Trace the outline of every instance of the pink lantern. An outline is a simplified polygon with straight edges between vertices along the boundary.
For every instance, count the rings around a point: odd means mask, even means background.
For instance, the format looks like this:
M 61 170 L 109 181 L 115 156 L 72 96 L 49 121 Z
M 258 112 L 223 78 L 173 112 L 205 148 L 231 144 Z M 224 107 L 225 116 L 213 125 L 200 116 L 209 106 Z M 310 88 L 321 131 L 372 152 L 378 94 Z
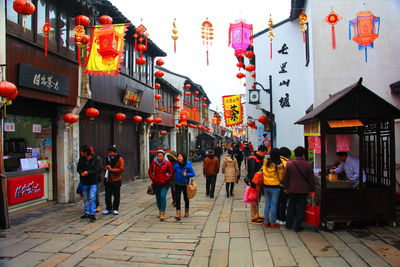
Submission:
M 246 25 L 245 20 L 236 20 L 236 23 L 232 24 L 230 24 L 229 33 L 229 45 L 233 45 L 232 46 L 235 50 L 235 56 L 238 57 L 243 57 L 243 55 L 246 51 L 248 47 L 252 44 L 253 27 L 252 24 L 247 24 Z

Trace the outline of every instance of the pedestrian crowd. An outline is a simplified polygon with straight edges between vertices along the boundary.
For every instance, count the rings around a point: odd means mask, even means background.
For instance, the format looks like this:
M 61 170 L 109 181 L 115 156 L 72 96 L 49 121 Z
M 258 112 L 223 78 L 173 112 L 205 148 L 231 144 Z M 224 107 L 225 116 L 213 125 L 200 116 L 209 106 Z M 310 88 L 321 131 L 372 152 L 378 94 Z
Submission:
M 314 195 L 314 175 L 311 163 L 306 160 L 306 149 L 300 146 L 294 149 L 294 158 L 291 150 L 285 147 L 279 148 L 271 148 L 261 144 L 255 152 L 251 143 L 232 143 L 224 144 L 225 156 L 221 146 L 217 145 L 214 150 L 208 150 L 203 161 L 203 174 L 206 180 L 206 196 L 214 199 L 217 176 L 222 171 L 224 178 L 227 199 L 234 196 L 234 186 L 240 181 L 241 167 L 243 161 L 247 169 L 247 174 L 244 178 L 244 182 L 257 193 L 255 200 L 250 205 L 251 224 L 262 224 L 266 227 L 277 228 L 284 224 L 286 228 L 301 232 L 307 198 Z M 122 156 L 118 154 L 115 145 L 109 148 L 104 162 L 101 157 L 95 154 L 92 147 L 83 144 L 80 150 L 80 157 L 77 168 L 80 178 L 80 183 L 77 191 L 84 200 L 84 213 L 81 218 L 88 219 L 92 222 L 96 220 L 95 216 L 99 209 L 98 189 L 100 183 L 104 183 L 106 209 L 101 213 L 105 215 L 111 214 L 118 215 L 122 177 L 125 166 Z M 189 217 L 190 199 L 196 194 L 196 185 L 193 179 L 196 175 L 191 162 L 185 153 L 167 152 L 158 150 L 148 169 L 148 174 L 151 180 L 147 193 L 155 195 L 157 207 L 159 212 L 157 216 L 161 221 L 165 221 L 165 214 L 167 206 L 167 192 L 171 188 L 172 203 L 176 211 L 175 220 L 180 221 L 182 216 L 181 200 L 183 195 L 184 207 L 184 217 Z M 263 195 L 265 199 L 264 217 L 260 216 L 259 205 Z

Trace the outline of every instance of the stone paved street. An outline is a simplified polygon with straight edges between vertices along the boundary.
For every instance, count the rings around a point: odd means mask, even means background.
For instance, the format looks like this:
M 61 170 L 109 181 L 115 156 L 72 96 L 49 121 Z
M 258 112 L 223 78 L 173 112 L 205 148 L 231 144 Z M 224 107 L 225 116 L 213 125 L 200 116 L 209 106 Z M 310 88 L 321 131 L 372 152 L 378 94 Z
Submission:
M 244 186 L 242 181 L 235 187 L 235 198 L 225 198 L 225 188 L 222 174 L 217 177 L 216 198 L 210 199 L 205 197 L 205 180 L 201 175 L 201 163 L 195 163 L 197 174 L 198 194 L 191 202 L 191 215 L 177 223 L 174 218 L 175 212 L 169 199 L 165 223 L 156 218 L 157 210 L 154 197 L 145 193 L 148 182 L 141 180 L 124 185 L 119 216 L 107 215 L 98 215 L 95 224 L 79 218 L 82 212 L 82 203 L 61 206 L 57 211 L 53 208 L 49 212 L 3 232 L 6 238 L 0 238 L 0 266 L 110 266 L 171 266 L 175 265 L 194 266 L 371 266 L 400 266 L 400 228 L 386 227 L 374 227 L 344 230 L 336 230 L 332 232 L 316 231 L 310 228 L 300 234 L 284 229 L 265 229 L 262 225 L 249 225 L 249 207 L 241 203 Z

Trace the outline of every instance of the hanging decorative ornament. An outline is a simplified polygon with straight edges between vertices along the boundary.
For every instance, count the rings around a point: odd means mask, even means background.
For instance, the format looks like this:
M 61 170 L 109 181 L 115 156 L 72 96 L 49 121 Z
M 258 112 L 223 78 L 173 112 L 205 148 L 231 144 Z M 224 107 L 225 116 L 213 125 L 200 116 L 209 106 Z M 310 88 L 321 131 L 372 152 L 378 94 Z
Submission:
M 206 18 L 206 19 L 202 24 L 202 33 L 203 45 L 205 45 L 206 49 L 206 53 L 207 65 L 209 65 L 209 45 L 211 46 L 214 38 L 213 35 L 214 35 L 214 31 L 212 23 Z
M 13 8 L 18 14 L 22 15 L 23 19 L 23 25 L 24 33 L 26 30 L 26 26 L 25 28 L 26 23 L 25 18 L 26 20 L 26 16 L 32 15 L 35 11 L 35 6 L 31 1 L 25 0 L 15 0 L 13 3 Z
M 251 59 L 255 57 L 255 53 L 252 51 L 246 51 L 245 53 L 245 57 L 249 59 Z
M 251 64 L 249 64 L 245 67 L 246 71 L 251 72 L 255 70 L 255 65 Z
M 163 58 L 162 60 L 161 58 L 157 60 L 156 63 L 157 66 L 161 66 L 165 64 L 165 61 L 164 63 Z
M 141 66 L 145 65 L 146 63 L 146 59 L 142 57 L 139 57 L 135 59 L 136 63 L 137 64 Z
M 199 91 L 194 91 L 193 94 L 195 95 L 199 95 Z
M 207 99 L 208 98 L 204 97 L 203 96 L 202 101 L 207 101 Z
M 176 126 L 176 128 L 181 128 L 182 126 L 182 124 L 181 123 L 177 123 Z
M 90 39 L 90 37 L 89 36 L 85 34 L 85 28 L 83 27 L 86 27 L 90 25 L 90 20 L 87 16 L 83 15 L 80 15 L 75 17 L 75 22 L 76 26 L 73 30 L 75 37 L 74 39 L 78 48 L 77 53 L 78 62 L 78 66 L 81 66 L 81 60 L 85 46 L 89 43 Z
M 189 118 L 189 114 L 188 111 L 184 110 L 183 109 L 180 113 L 179 111 L 179 118 L 180 122 L 183 126 L 187 126 L 187 122 Z
M 162 123 L 162 122 L 161 118 L 156 117 L 155 119 L 154 117 L 154 123 L 158 124 Z
M 146 123 L 146 124 L 150 125 L 151 124 L 155 121 L 154 120 L 152 117 L 148 117 L 148 119 L 147 117 L 145 121 Z
M 156 77 L 160 78 L 164 76 L 164 72 L 162 71 L 157 71 L 155 74 Z
M 143 52 L 147 51 L 148 45 L 148 37 L 147 28 L 142 24 L 140 24 L 136 29 L 136 31 L 133 36 L 135 40 L 134 45 L 134 49 L 140 53 L 140 57 L 142 57 L 143 53 Z
M 176 42 L 178 38 L 178 31 L 176 25 L 176 18 L 174 18 L 172 32 L 173 33 L 171 37 L 173 39 L 174 43 L 174 53 L 176 53 Z
M 270 40 L 270 60 L 272 60 L 272 42 L 274 38 L 273 27 L 273 23 L 272 16 L 270 13 L 270 17 L 268 23 L 269 28 L 268 35 L 268 36 Z
M 303 39 L 304 44 L 306 41 L 306 33 L 305 33 L 307 30 L 307 25 L 308 19 L 306 14 L 304 13 L 304 9 L 303 9 L 301 14 L 299 15 L 298 19 L 300 26 L 301 24 L 301 28 Z
M 245 53 L 248 48 L 248 47 L 252 45 L 253 28 L 252 24 L 246 24 L 246 21 L 241 19 L 237 19 L 234 24 L 230 24 L 229 31 L 229 41 L 228 46 L 232 46 L 232 47 L 235 51 L 235 55 L 238 59 L 240 61 L 242 60 Z
M 190 96 L 191 94 L 191 92 L 185 92 L 185 94 L 184 92 L 185 96 Z
M 176 110 L 179 110 L 180 108 L 180 106 L 179 105 L 175 105 L 172 107 Z
M 175 102 L 179 102 L 181 99 L 179 97 L 175 97 L 174 100 Z
M 156 99 L 154 100 L 159 100 L 163 97 L 159 94 L 155 94 L 154 98 Z
M 207 107 L 207 104 L 206 103 L 202 103 L 202 107 Z
M 0 95 L 2 102 L 6 103 L 4 105 L 3 114 L 5 118 L 6 116 L 6 109 L 7 105 L 11 104 L 10 101 L 16 98 L 18 94 L 17 88 L 13 83 L 6 81 L 0 81 Z
M 331 26 L 332 45 L 332 49 L 336 49 L 336 42 L 335 25 L 343 18 L 333 11 L 333 8 L 332 8 L 330 13 L 325 17 L 323 21 L 329 23 Z
M 199 102 L 199 98 L 195 97 L 194 100 L 195 102 Z
M 43 24 L 42 31 L 44 35 L 44 54 L 47 58 L 48 52 L 48 46 L 49 34 L 51 29 L 51 25 L 48 21 L 48 19 L 44 25 Z
M 374 16 L 371 11 L 364 11 L 357 13 L 357 17 L 349 22 L 349 39 L 355 41 L 358 45 L 359 51 L 364 49 L 365 53 L 365 62 L 369 62 L 368 61 L 367 47 L 373 48 L 375 39 L 379 38 L 380 17 Z M 352 34 L 351 27 L 353 27 L 353 38 Z
M 121 123 L 126 119 L 126 115 L 123 113 L 117 113 L 114 117 L 114 118 L 119 124 L 123 124 Z
M 167 131 L 163 130 L 161 131 L 160 132 L 161 137 L 162 136 L 166 136 L 167 135 Z
M 73 113 L 69 113 L 65 115 L 64 115 L 63 119 L 65 123 L 68 123 L 69 127 L 72 127 L 74 123 L 78 122 L 78 120 L 79 120 L 77 115 Z
M 258 121 L 263 124 L 264 124 L 268 123 L 269 119 L 265 116 L 262 116 L 258 118 Z
M 235 76 L 240 79 L 241 79 L 245 77 L 246 76 L 242 73 L 240 72 Z
M 155 83 L 155 89 L 160 89 L 161 87 L 162 86 L 158 83 Z
M 237 66 L 239 69 L 240 72 L 240 69 L 245 67 L 245 66 L 244 62 L 241 62 L 241 61 L 237 63 Z
M 75 25 L 81 25 L 85 27 L 86 27 L 90 25 L 90 20 L 87 16 L 83 15 L 79 15 L 75 17 Z
M 185 84 L 184 87 L 186 89 L 190 89 L 191 87 L 191 85 L 189 84 Z
M 88 118 L 89 116 L 90 121 L 92 121 L 97 117 L 99 116 L 99 110 L 95 108 L 89 108 L 85 110 L 85 114 Z
M 144 120 L 143 119 L 141 116 L 137 115 L 133 117 L 133 121 L 136 123 L 140 123 Z M 149 119 L 153 119 L 151 118 L 150 117 L 146 119 L 146 123 L 148 123 L 147 120 Z M 152 122 L 153 121 L 149 122 L 152 123 Z
M 251 78 L 256 78 L 256 73 L 254 71 L 251 76 L 253 77 Z
M 99 21 L 101 25 L 112 24 L 113 20 L 110 16 L 107 15 L 103 15 L 99 17 L 98 20 Z

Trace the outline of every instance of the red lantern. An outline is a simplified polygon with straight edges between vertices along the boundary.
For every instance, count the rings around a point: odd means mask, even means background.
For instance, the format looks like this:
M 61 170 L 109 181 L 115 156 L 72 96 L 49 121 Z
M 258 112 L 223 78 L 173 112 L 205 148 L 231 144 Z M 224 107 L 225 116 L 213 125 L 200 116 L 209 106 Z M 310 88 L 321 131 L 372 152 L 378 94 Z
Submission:
M 156 61 L 156 65 L 160 66 L 164 65 L 164 62 L 161 58 Z
M 206 103 L 202 103 L 202 105 L 204 108 L 208 106 L 207 105 Z
M 177 128 L 181 128 L 182 126 L 182 124 L 181 123 L 177 123 L 176 126 Z
M 154 117 L 154 123 L 159 124 L 162 122 L 161 118 L 156 117 L 155 119 Z
M 179 118 L 182 125 L 187 125 L 187 121 L 189 117 L 189 115 L 187 111 L 186 110 L 182 110 L 179 114 Z
M 245 77 L 246 76 L 242 73 L 240 72 L 235 76 L 240 79 L 241 79 Z
M 0 81 L 0 96 L 8 99 L 10 97 L 15 94 L 16 91 L 17 93 L 17 88 L 13 83 L 6 81 Z
M 155 94 L 155 97 L 154 95 L 155 100 L 160 100 L 162 96 L 159 94 Z
M 85 114 L 88 118 L 89 116 L 89 118 L 92 122 L 94 119 L 95 118 L 99 116 L 99 110 L 95 108 L 89 108 L 85 110 Z
M 175 97 L 174 100 L 175 102 L 179 102 L 181 99 L 179 97 Z
M 193 94 L 195 95 L 199 95 L 199 91 L 194 91 Z
M 6 99 L 11 101 L 16 99 L 18 95 L 18 91 L 16 90 L 14 94 L 8 97 L 8 98 Z
M 203 96 L 202 101 L 206 101 L 207 99 L 208 98 L 204 97 Z
M 255 89 L 256 87 L 256 85 L 254 83 L 252 86 L 252 89 Z
M 141 123 L 143 120 L 144 119 L 140 116 L 137 115 L 133 117 L 133 121 L 136 123 Z M 147 120 L 152 118 L 147 118 L 146 121 L 147 124 Z M 152 123 L 151 121 L 150 123 Z
M 269 119 L 265 116 L 262 116 L 258 118 L 258 121 L 263 124 L 264 124 L 268 123 Z
M 140 52 L 143 52 L 147 50 L 147 49 L 146 45 L 142 44 L 138 44 L 137 46 L 137 50 Z
M 146 123 L 148 124 L 152 124 L 154 121 L 154 119 L 150 117 L 146 118 Z M 137 117 L 136 115 L 135 117 Z
M 126 119 L 126 115 L 123 113 L 117 113 L 114 117 L 115 120 L 120 124 Z
M 235 51 L 235 56 L 238 57 L 243 57 L 243 55 L 248 47 L 252 44 L 252 38 L 253 34 L 252 31 L 253 29 L 252 24 L 246 24 L 246 20 L 237 20 L 234 24 L 230 24 L 229 33 L 229 42 L 228 46 L 232 44 L 232 47 Z
M 156 77 L 160 78 L 164 76 L 164 72 L 162 71 L 157 71 L 155 74 Z
M 90 25 L 90 20 L 87 16 L 83 15 L 79 15 L 75 17 L 75 25 L 81 25 L 85 27 L 86 27 Z
M 256 74 L 254 73 L 252 73 L 252 78 L 256 78 Z
M 245 55 L 247 59 L 248 58 L 251 59 L 255 57 L 255 55 L 253 51 L 246 51 Z
M 180 106 L 178 105 L 174 105 L 174 109 L 176 109 L 176 110 L 180 109 Z
M 247 65 L 245 69 L 247 70 L 245 71 L 251 72 L 255 70 L 255 66 L 252 64 L 248 64 L 250 65 Z
M 194 100 L 196 102 L 200 101 L 199 100 L 199 98 L 195 97 Z
M 244 83 L 243 86 L 246 87 L 247 85 L 248 84 Z
M 113 20 L 110 16 L 106 15 L 101 15 L 103 16 L 100 16 L 98 20 L 99 20 L 100 24 L 104 25 L 107 24 L 112 24 Z
M 245 66 L 243 62 L 238 62 L 237 65 L 238 68 L 241 69 L 239 68 L 244 68 Z
M 257 128 L 255 122 L 253 121 L 248 122 L 247 124 L 249 127 L 254 129 Z
M 89 43 L 90 41 L 90 37 L 87 35 L 83 35 L 81 38 L 80 42 L 85 45 Z
M 13 9 L 19 14 L 25 16 L 33 14 L 35 10 L 35 8 L 34 4 L 29 1 L 25 0 L 15 0 L 13 3 Z
M 78 121 L 78 116 L 76 114 L 72 113 L 69 113 L 63 116 L 65 117 L 63 118 L 65 122 L 69 124 L 69 126 L 71 126 Z
M 155 89 L 160 89 L 161 87 L 162 86 L 158 83 L 155 83 Z
M 136 59 L 136 64 L 141 65 L 145 65 L 146 63 L 146 59 L 142 58 L 144 57 L 139 57 L 137 58 Z
M 115 59 L 120 53 L 119 48 L 115 45 L 117 44 L 120 37 L 113 27 L 109 24 L 106 24 L 102 26 L 102 31 L 103 33 L 98 36 L 98 43 L 100 47 L 96 51 L 101 55 L 103 64 L 108 65 L 114 64 L 113 63 Z
M 191 92 L 185 92 L 185 96 L 190 96 L 191 94 Z
M 166 136 L 167 135 L 167 131 L 163 130 L 159 133 L 163 136 Z
M 186 89 L 190 89 L 191 87 L 191 85 L 189 84 L 185 84 L 184 88 Z

